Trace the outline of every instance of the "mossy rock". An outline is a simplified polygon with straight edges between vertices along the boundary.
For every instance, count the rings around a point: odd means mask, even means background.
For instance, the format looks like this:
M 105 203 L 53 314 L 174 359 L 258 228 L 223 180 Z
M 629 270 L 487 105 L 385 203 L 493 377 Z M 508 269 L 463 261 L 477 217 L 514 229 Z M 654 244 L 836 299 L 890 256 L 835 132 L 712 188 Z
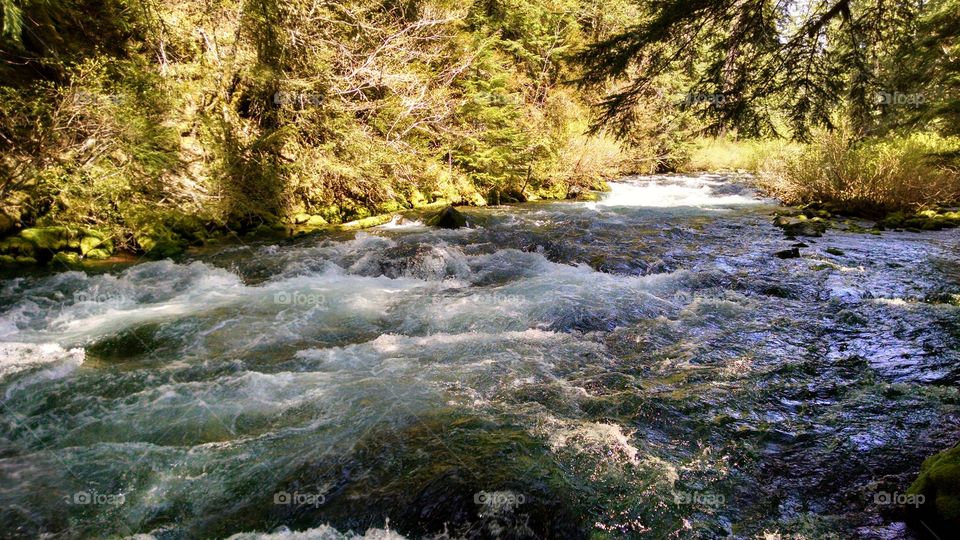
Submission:
M 921 231 L 930 231 L 956 227 L 960 226 L 960 212 L 950 211 L 941 212 L 933 210 L 924 210 L 913 214 L 906 214 L 902 212 L 893 212 L 878 222 L 878 226 L 889 228 L 902 228 L 916 232 Z
M 33 257 L 36 249 L 33 243 L 21 237 L 13 236 L 0 241 L 0 253 L 16 257 L 17 256 L 26 256 Z
M 777 216 L 774 220 L 774 225 L 782 229 L 788 236 L 797 236 L 820 237 L 829 227 L 829 223 L 820 217 L 808 218 L 804 215 L 800 215 L 795 217 Z
M 429 201 L 418 189 L 413 189 L 408 199 L 410 203 L 413 208 L 417 208 L 428 205 Z
M 86 259 L 98 260 L 102 260 L 110 258 L 113 252 L 102 248 L 96 248 L 88 251 L 85 255 Z
M 135 237 L 137 244 L 143 252 L 153 257 L 163 258 L 168 257 L 173 257 L 183 253 L 185 247 L 183 239 L 168 229 L 161 226 L 153 226 L 144 231 L 139 232 Z
M 297 225 L 306 223 L 313 217 L 309 214 L 305 213 L 297 213 L 292 218 L 292 223 Z
M 941 531 L 956 530 L 960 525 L 960 445 L 952 448 L 928 458 L 922 464 L 920 474 L 907 491 L 910 495 L 923 495 L 922 504 L 907 507 L 908 514 L 913 519 L 922 521 Z
M 303 224 L 309 227 L 320 227 L 328 225 L 328 221 L 321 216 L 317 215 L 312 215 Z
M 79 243 L 80 251 L 82 255 L 90 257 L 90 253 L 93 251 L 98 251 L 106 252 L 108 258 L 113 250 L 113 245 L 111 240 L 102 235 L 91 235 L 89 234 L 82 237 Z
M 391 214 L 385 214 L 383 215 L 373 216 L 366 218 L 353 221 L 339 225 L 336 228 L 340 230 L 357 230 L 369 228 L 385 224 L 391 221 L 393 217 Z
M 21 231 L 20 236 L 33 244 L 36 248 L 52 251 L 59 251 L 71 248 L 79 248 L 79 231 L 62 226 L 51 226 L 49 227 L 37 227 L 25 229 Z
M 62 251 L 56 253 L 53 257 L 52 261 L 55 263 L 65 264 L 69 266 L 79 266 L 82 262 L 82 258 L 80 254 L 70 251 Z
M 318 215 L 320 216 L 329 223 L 334 224 L 340 223 L 343 221 L 340 207 L 336 205 L 330 205 L 319 209 L 314 215 Z

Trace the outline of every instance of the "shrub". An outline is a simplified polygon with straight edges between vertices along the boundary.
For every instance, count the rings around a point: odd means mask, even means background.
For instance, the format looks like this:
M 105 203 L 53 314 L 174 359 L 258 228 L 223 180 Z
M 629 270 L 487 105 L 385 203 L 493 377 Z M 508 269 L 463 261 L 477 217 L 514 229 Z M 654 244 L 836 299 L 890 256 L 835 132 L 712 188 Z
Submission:
M 960 137 L 946 137 L 923 132 L 877 139 L 853 140 L 843 131 L 819 133 L 802 151 L 776 163 L 769 163 L 761 172 L 759 179 L 761 187 L 788 204 L 824 203 L 847 213 L 869 216 L 878 216 L 897 210 L 913 211 L 956 203 L 960 198 L 960 178 L 955 157 L 960 149 Z

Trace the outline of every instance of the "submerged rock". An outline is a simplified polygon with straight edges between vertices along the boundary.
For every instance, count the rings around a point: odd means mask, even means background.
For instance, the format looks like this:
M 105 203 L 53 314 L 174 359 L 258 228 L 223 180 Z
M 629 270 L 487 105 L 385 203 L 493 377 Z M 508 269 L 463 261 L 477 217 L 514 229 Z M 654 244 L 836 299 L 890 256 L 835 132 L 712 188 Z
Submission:
M 429 226 L 450 229 L 455 229 L 470 226 L 466 216 L 451 206 L 447 206 L 442 210 L 425 220 L 425 224 Z
M 793 247 L 788 249 L 782 250 L 774 253 L 775 256 L 781 259 L 785 259 L 800 258 L 800 253 L 798 247 Z
M 913 500 L 916 504 L 905 506 L 909 517 L 926 523 L 946 534 L 947 529 L 954 530 L 960 526 L 960 444 L 952 448 L 928 458 L 923 462 L 919 476 L 909 488 L 906 494 L 914 496 Z

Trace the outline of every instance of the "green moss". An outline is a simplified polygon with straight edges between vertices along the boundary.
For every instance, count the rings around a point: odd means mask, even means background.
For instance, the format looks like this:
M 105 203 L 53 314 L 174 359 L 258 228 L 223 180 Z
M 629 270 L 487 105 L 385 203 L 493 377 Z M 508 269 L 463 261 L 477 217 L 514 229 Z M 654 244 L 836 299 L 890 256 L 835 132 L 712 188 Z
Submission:
M 309 227 L 319 227 L 328 225 L 328 221 L 321 216 L 315 216 L 309 217 L 304 224 Z
M 109 259 L 113 252 L 100 248 L 96 248 L 89 251 L 85 254 L 86 259 L 100 260 Z
M 77 253 L 68 251 L 62 251 L 55 254 L 53 258 L 53 263 L 60 263 L 65 264 L 69 266 L 78 266 L 81 264 L 82 260 L 81 256 Z
M 89 234 L 82 237 L 79 244 L 81 255 L 90 256 L 90 251 L 103 251 L 108 253 L 108 255 L 113 252 L 113 246 L 111 241 L 103 235 L 98 234 L 96 235 Z
M 931 520 L 941 527 L 947 526 L 953 529 L 960 526 L 960 446 L 956 446 L 926 459 L 922 464 L 920 474 L 908 490 L 908 494 L 915 495 L 922 495 L 924 499 L 922 504 L 908 509 L 917 519 Z
M 795 217 L 777 216 L 774 220 L 774 225 L 781 228 L 788 236 L 801 236 L 820 237 L 829 227 L 829 223 L 822 218 L 818 217 L 809 218 L 801 213 Z
M 53 251 L 57 251 L 73 247 L 79 248 L 78 230 L 68 228 L 61 226 L 52 226 L 50 227 L 36 227 L 22 230 L 20 236 L 30 242 L 37 248 Z
M 35 252 L 35 247 L 33 243 L 24 238 L 15 236 L 7 238 L 0 242 L 0 253 L 15 256 L 19 255 L 26 256 L 33 256 Z
M 343 230 L 357 230 L 382 225 L 389 222 L 394 217 L 388 213 L 384 215 L 375 216 L 353 221 L 339 225 L 336 229 Z

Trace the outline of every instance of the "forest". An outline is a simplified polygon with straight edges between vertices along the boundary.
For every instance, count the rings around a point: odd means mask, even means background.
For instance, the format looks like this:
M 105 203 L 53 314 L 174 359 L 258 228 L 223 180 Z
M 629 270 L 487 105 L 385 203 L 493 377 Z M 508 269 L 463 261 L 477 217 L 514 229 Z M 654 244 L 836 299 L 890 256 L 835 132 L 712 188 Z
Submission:
M 0 191 L 4 262 L 14 264 L 38 257 L 18 232 L 46 247 L 90 237 L 90 249 L 64 251 L 65 262 L 110 255 L 114 250 L 167 256 L 223 235 L 302 230 L 346 223 L 431 204 L 479 205 L 581 197 L 624 174 L 700 170 L 754 171 L 762 189 L 790 204 L 819 205 L 835 211 L 921 228 L 951 225 L 959 216 L 942 210 L 956 202 L 960 88 L 956 45 L 958 4 L 952 0 L 928 2 L 786 2 L 754 1 L 652 2 L 565 0 L 271 2 L 113 0 L 99 1 L 3 0 L 0 42 Z

